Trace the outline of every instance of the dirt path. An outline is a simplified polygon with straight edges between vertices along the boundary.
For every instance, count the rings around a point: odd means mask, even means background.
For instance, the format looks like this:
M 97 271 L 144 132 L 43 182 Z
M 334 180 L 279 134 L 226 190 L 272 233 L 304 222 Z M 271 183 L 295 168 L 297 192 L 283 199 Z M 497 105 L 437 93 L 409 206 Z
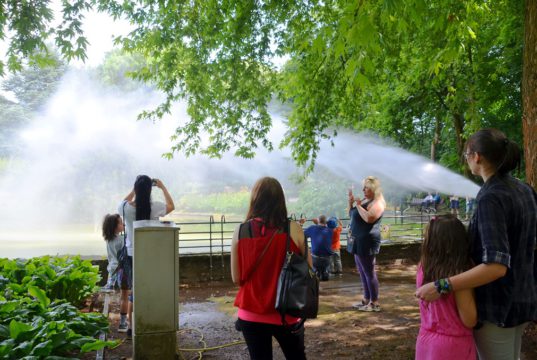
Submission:
M 357 274 L 351 269 L 346 269 L 344 276 L 321 283 L 320 313 L 317 319 L 306 321 L 306 351 L 308 359 L 365 359 L 378 360 L 383 359 L 404 360 L 413 359 L 415 342 L 419 327 L 419 310 L 414 295 L 415 265 L 396 264 L 380 266 L 379 271 L 381 313 L 364 313 L 352 309 L 351 305 L 359 299 L 360 286 Z M 242 340 L 242 334 L 234 329 L 236 309 L 232 305 L 237 290 L 228 283 L 214 282 L 195 285 L 182 285 L 180 291 L 180 308 L 178 342 L 180 348 L 216 347 Z M 249 359 L 245 343 L 203 352 L 203 359 Z M 537 359 L 537 328 L 532 324 L 525 335 L 523 345 L 523 360 Z M 131 356 L 131 342 L 127 341 L 117 349 L 107 352 L 107 359 L 121 359 Z M 111 338 L 124 338 L 123 334 L 116 333 L 117 325 L 117 315 L 111 315 L 112 327 Z M 199 359 L 199 353 L 182 351 L 181 359 Z M 284 359 L 278 345 L 274 343 L 274 360 Z M 112 311 L 118 312 L 114 305 Z

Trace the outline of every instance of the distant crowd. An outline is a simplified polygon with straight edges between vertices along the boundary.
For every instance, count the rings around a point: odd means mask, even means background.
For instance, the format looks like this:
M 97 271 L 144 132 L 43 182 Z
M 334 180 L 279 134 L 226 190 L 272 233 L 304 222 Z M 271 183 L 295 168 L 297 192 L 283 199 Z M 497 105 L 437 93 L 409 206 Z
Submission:
M 441 196 L 437 191 L 434 195 L 428 193 L 421 201 L 419 210 L 426 213 L 434 212 L 438 212 L 439 208 L 442 204 L 446 203 L 451 213 L 456 216 L 459 216 L 460 200 L 458 196 L 454 194 L 445 198 Z M 465 211 L 465 220 L 469 220 L 473 213 L 475 199 L 469 196 L 466 196 L 464 201 Z

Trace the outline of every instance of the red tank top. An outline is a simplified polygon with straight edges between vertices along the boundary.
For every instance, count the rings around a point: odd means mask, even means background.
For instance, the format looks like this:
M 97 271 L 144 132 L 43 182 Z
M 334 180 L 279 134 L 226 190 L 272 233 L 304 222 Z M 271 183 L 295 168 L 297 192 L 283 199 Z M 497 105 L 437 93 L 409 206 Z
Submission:
M 276 319 L 280 316 L 274 308 L 275 303 L 278 280 L 285 256 L 287 234 L 284 232 L 275 234 L 271 244 L 267 249 L 258 266 L 246 282 L 246 277 L 250 273 L 258 258 L 269 241 L 276 228 L 265 228 L 263 222 L 256 220 L 250 220 L 252 237 L 243 237 L 242 239 L 239 231 L 238 252 L 238 263 L 240 274 L 240 288 L 237 294 L 234 304 L 242 310 L 261 315 L 274 315 Z M 290 250 L 296 253 L 301 253 L 295 244 L 291 239 L 290 244 Z M 247 221 L 242 226 L 247 228 L 249 225 Z

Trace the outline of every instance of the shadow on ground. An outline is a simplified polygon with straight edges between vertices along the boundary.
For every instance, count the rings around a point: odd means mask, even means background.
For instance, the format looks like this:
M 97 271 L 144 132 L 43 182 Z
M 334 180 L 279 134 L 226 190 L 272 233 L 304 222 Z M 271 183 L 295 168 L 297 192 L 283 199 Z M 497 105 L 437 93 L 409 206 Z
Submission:
M 317 319 L 307 321 L 305 338 L 307 359 L 365 359 L 378 360 L 382 359 L 403 360 L 413 359 L 415 342 L 419 327 L 419 308 L 414 297 L 416 264 L 399 263 L 379 266 L 380 296 L 382 311 L 378 313 L 364 313 L 352 309 L 352 304 L 359 300 L 360 286 L 359 278 L 354 269 L 346 269 L 344 275 L 321 283 L 320 313 Z M 180 285 L 180 306 L 178 344 L 180 349 L 212 348 L 212 350 L 203 352 L 203 359 L 249 359 L 247 349 L 244 343 L 234 344 L 242 340 L 242 334 L 235 330 L 236 310 L 232 305 L 237 289 L 228 282 L 212 282 L 192 285 Z M 532 324 L 525 335 L 523 346 L 523 360 L 537 359 L 537 349 L 536 326 Z M 131 357 L 132 342 L 127 341 L 115 349 L 107 352 L 106 359 L 122 359 Z M 111 318 L 111 338 L 124 338 L 123 334 L 117 334 L 117 305 L 113 303 Z M 199 353 L 194 351 L 180 351 L 180 359 L 199 359 Z M 274 360 L 285 359 L 278 346 L 274 343 Z

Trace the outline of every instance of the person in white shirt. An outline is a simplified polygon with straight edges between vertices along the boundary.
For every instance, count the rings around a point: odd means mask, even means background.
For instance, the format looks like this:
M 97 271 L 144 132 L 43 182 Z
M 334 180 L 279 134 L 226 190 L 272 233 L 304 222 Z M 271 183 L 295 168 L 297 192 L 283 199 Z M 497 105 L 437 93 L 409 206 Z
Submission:
M 125 233 L 126 235 L 125 242 L 128 254 L 128 259 L 131 265 L 132 270 L 133 242 L 133 222 L 139 220 L 155 220 L 169 213 L 175 209 L 174 203 L 167 189 L 160 179 L 152 179 L 146 175 L 139 175 L 136 179 L 133 189 L 118 206 L 118 212 L 123 216 L 125 223 Z M 155 201 L 151 201 L 151 193 L 153 185 L 162 190 L 166 203 Z M 129 271 L 121 280 L 121 289 L 132 290 L 132 271 Z M 132 293 L 129 294 L 129 328 L 127 331 L 127 337 L 132 336 Z

